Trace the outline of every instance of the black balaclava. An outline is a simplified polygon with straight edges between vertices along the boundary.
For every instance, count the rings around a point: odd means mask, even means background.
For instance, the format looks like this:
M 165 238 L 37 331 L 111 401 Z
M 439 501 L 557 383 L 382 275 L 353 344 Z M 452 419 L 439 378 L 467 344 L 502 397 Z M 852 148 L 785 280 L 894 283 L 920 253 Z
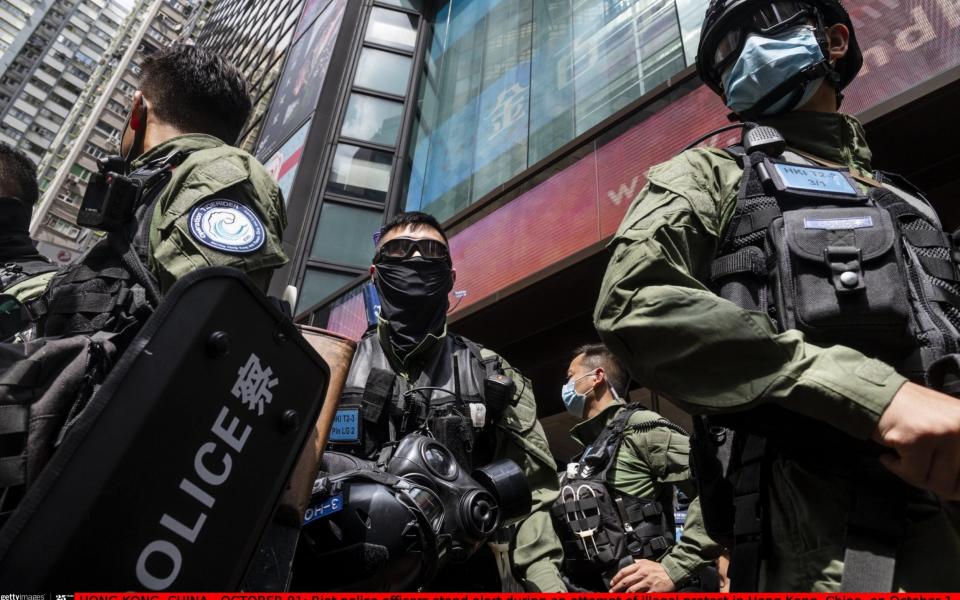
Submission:
M 20 260 L 41 258 L 35 246 L 29 235 L 29 226 L 32 213 L 32 206 L 17 198 L 3 195 L 0 199 L 0 263 L 4 264 Z
M 375 263 L 375 285 L 379 295 L 381 317 L 389 322 L 390 341 L 398 356 L 403 360 L 430 334 L 439 336 L 444 328 L 449 301 L 448 296 L 453 286 L 452 267 L 447 260 L 411 257 L 399 260 L 385 259 Z

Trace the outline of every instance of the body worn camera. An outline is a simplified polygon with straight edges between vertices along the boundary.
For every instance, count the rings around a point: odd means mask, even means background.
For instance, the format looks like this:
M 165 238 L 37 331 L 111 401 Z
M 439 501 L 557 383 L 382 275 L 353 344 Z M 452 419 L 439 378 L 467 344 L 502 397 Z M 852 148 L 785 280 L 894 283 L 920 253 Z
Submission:
M 305 589 L 377 591 L 412 591 L 427 585 L 447 563 L 467 561 L 499 528 L 525 517 L 532 504 L 530 488 L 524 472 L 512 460 L 499 460 L 468 474 L 457 462 L 452 452 L 434 438 L 414 433 L 402 438 L 386 466 L 329 451 L 324 456 L 324 471 L 315 483 L 295 560 L 293 586 Z
M 77 217 L 77 225 L 103 231 L 116 231 L 132 219 L 143 193 L 144 182 L 140 179 L 124 175 L 124 160 L 118 156 L 112 156 L 98 162 L 99 172 L 93 174 L 87 187 Z

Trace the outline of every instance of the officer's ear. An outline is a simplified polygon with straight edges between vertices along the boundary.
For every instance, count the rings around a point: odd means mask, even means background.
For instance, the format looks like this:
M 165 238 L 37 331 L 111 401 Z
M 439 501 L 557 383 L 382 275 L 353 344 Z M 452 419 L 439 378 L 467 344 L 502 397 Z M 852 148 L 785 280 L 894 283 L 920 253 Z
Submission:
M 829 54 L 828 59 L 832 64 L 845 57 L 848 51 L 849 46 L 850 32 L 847 26 L 841 23 L 827 27 L 826 32 Z
M 599 385 L 606 382 L 606 376 L 605 372 L 602 367 L 597 367 L 595 373 L 595 385 Z
M 138 90 L 134 92 L 134 93 L 130 119 L 130 128 L 135 131 L 139 131 L 146 125 L 147 115 L 147 104 L 146 100 L 143 96 L 142 91 Z
M 451 268 L 451 276 L 452 284 L 455 284 L 456 280 L 457 272 L 455 268 Z

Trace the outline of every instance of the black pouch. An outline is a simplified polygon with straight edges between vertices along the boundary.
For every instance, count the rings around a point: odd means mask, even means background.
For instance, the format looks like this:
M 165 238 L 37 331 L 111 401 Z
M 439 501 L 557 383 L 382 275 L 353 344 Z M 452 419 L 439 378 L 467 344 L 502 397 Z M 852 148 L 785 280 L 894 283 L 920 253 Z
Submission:
M 910 316 L 908 288 L 899 260 L 898 233 L 887 210 L 861 206 L 848 208 L 819 208 L 788 211 L 772 222 L 768 231 L 768 243 L 776 261 L 774 292 L 778 311 L 784 328 L 803 331 L 810 341 L 824 345 L 841 344 L 858 349 L 871 356 L 889 358 L 910 350 L 914 344 L 908 330 Z

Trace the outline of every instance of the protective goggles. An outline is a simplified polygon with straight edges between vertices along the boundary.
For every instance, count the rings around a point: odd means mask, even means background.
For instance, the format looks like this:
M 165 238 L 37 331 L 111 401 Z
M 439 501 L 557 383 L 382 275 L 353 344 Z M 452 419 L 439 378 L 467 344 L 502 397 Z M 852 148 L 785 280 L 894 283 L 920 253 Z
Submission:
M 717 73 L 722 72 L 725 66 L 738 56 L 747 37 L 751 33 L 756 33 L 760 35 L 771 35 L 798 25 L 805 23 L 806 19 L 815 14 L 812 6 L 801 2 L 787 1 L 776 1 L 767 3 L 752 11 L 738 26 L 733 28 L 721 37 L 717 44 L 713 54 L 713 71 Z
M 431 239 L 415 239 L 398 237 L 383 243 L 375 256 L 375 260 L 389 259 L 396 260 L 410 258 L 416 250 L 424 258 L 449 260 L 450 256 L 448 247 L 442 242 Z

